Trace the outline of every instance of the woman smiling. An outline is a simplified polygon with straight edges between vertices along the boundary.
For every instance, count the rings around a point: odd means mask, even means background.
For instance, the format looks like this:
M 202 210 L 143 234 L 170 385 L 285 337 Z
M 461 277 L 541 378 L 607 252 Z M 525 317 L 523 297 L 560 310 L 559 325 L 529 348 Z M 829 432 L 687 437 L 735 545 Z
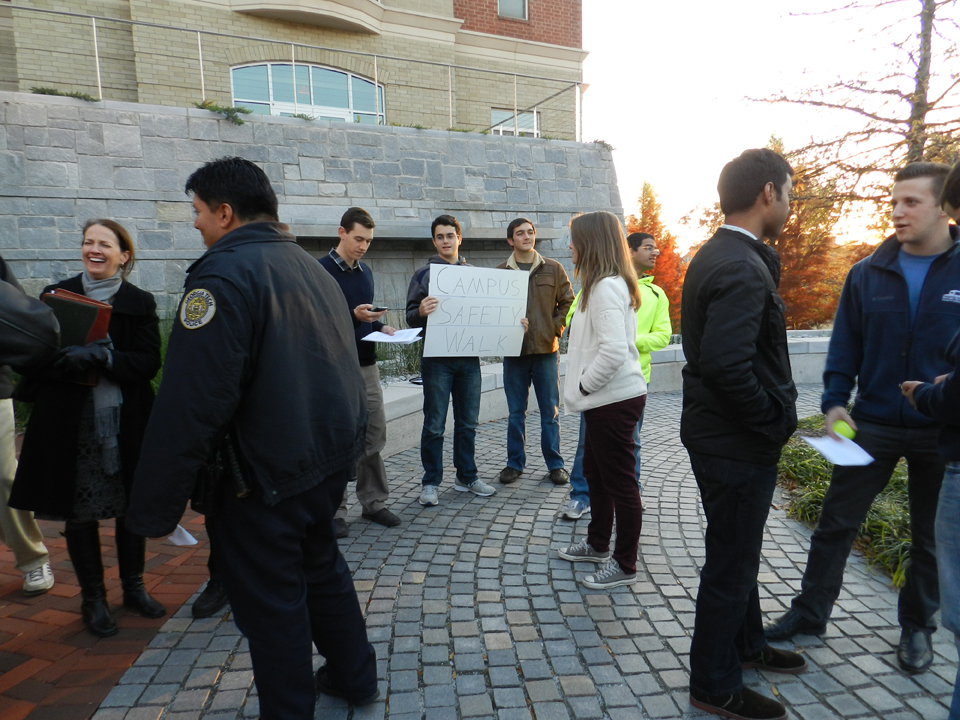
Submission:
M 164 615 L 166 609 L 146 592 L 143 583 L 145 538 L 128 532 L 124 524 L 128 495 L 153 397 L 150 381 L 161 367 L 159 323 L 153 296 L 124 280 L 134 263 L 135 250 L 127 230 L 111 219 L 90 220 L 84 227 L 81 249 L 84 272 L 44 289 L 44 294 L 60 288 L 113 305 L 107 339 L 83 345 L 65 346 L 44 371 L 24 377 L 16 396 L 34 404 L 10 501 L 11 506 L 33 510 L 39 519 L 66 520 L 64 535 L 82 592 L 82 619 L 92 634 L 105 637 L 119 632 L 106 600 L 98 520 L 116 517 L 116 543 L 124 606 L 152 619 Z M 74 382 L 95 370 L 98 382 L 92 387 Z

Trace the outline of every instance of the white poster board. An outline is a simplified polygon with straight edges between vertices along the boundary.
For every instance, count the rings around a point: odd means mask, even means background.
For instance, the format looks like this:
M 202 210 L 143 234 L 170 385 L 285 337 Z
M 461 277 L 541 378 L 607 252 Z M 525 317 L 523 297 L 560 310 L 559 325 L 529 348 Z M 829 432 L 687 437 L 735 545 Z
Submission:
M 526 314 L 529 274 L 521 271 L 432 264 L 430 270 L 429 294 L 439 301 L 437 309 L 429 315 L 423 355 L 427 357 L 468 357 L 495 356 L 514 357 L 520 354 L 524 332 L 520 321 Z

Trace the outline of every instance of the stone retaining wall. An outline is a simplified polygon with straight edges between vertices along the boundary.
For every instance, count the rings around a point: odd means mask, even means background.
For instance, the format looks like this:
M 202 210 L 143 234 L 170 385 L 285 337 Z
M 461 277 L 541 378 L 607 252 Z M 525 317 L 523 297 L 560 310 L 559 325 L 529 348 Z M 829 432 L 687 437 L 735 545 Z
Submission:
M 79 229 L 87 218 L 110 217 L 130 229 L 139 255 L 131 281 L 158 296 L 162 311 L 169 312 L 179 297 L 185 269 L 204 249 L 192 222 L 192 208 L 182 189 L 186 179 L 202 162 L 225 155 L 241 155 L 263 166 L 280 198 L 280 214 L 311 253 L 324 254 L 334 243 L 341 214 L 351 204 L 368 208 L 377 223 L 377 237 L 369 259 L 389 303 L 402 299 L 413 269 L 433 253 L 428 239 L 430 220 L 442 213 L 456 214 L 463 226 L 464 254 L 477 264 L 493 266 L 510 254 L 504 239 L 506 225 L 516 216 L 527 216 L 537 225 L 544 253 L 569 263 L 563 232 L 573 212 L 607 210 L 623 215 L 612 157 L 601 145 L 405 128 L 352 125 L 269 116 L 251 116 L 239 127 L 208 111 L 108 101 L 95 103 L 60 97 L 0 92 L 0 250 L 30 293 L 81 270 Z

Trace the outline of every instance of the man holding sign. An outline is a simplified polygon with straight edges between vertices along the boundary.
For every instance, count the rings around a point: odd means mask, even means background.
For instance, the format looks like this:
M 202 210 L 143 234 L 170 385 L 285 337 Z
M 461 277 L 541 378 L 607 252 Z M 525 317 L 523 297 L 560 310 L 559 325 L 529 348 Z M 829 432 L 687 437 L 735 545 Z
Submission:
M 478 421 L 481 387 L 479 356 L 463 356 L 458 353 L 447 357 L 430 356 L 426 344 L 430 334 L 425 331 L 425 352 L 421 362 L 424 421 L 421 438 L 421 456 L 424 472 L 419 503 L 425 506 L 438 506 L 438 489 L 443 477 L 443 443 L 448 403 L 452 394 L 454 413 L 454 464 L 457 469 L 455 487 L 458 491 L 470 492 L 482 497 L 492 496 L 496 492 L 494 488 L 478 479 L 475 458 L 475 438 Z M 431 224 L 432 241 L 437 251 L 425 266 L 416 271 L 409 285 L 406 308 L 406 321 L 409 326 L 426 328 L 429 316 L 438 310 L 441 301 L 429 294 L 431 266 L 469 266 L 459 254 L 462 237 L 459 223 L 452 215 L 440 215 Z
M 530 385 L 534 385 L 541 417 L 541 447 L 550 480 L 557 486 L 570 481 L 560 452 L 559 401 L 559 339 L 565 327 L 567 313 L 575 299 L 568 277 L 560 263 L 552 259 L 543 258 L 535 249 L 536 231 L 532 222 L 525 218 L 516 218 L 507 226 L 507 241 L 514 251 L 509 259 L 497 268 L 526 271 L 528 279 L 527 317 L 531 322 L 518 357 L 503 357 L 504 389 L 509 410 L 507 445 L 507 466 L 500 472 L 499 481 L 504 484 L 516 482 L 525 467 L 525 421 Z

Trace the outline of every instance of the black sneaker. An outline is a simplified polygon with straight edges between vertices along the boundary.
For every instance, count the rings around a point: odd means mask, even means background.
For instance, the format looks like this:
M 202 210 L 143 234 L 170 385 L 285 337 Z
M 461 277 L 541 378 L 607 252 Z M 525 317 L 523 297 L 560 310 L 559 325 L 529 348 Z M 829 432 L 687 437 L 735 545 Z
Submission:
M 690 704 L 699 709 L 718 715 L 736 720 L 785 720 L 787 716 L 786 710 L 782 704 L 743 686 L 739 691 L 730 695 L 718 696 L 710 696 L 695 690 L 691 687 L 689 696 Z
M 316 672 L 315 679 L 316 689 L 320 693 L 347 700 L 352 706 L 361 706 L 370 704 L 376 701 L 380 698 L 380 692 L 378 688 L 371 694 L 365 697 L 358 698 L 350 696 L 344 691 L 334 685 L 329 676 L 326 664 Z
M 557 468 L 549 471 L 548 476 L 551 482 L 555 485 L 564 485 L 569 483 L 569 473 L 563 468 Z
M 216 613 L 224 608 L 228 602 L 228 598 L 221 582 L 218 578 L 211 577 L 207 584 L 206 588 L 201 593 L 191 607 L 191 613 L 194 618 L 198 619 L 211 617 Z

